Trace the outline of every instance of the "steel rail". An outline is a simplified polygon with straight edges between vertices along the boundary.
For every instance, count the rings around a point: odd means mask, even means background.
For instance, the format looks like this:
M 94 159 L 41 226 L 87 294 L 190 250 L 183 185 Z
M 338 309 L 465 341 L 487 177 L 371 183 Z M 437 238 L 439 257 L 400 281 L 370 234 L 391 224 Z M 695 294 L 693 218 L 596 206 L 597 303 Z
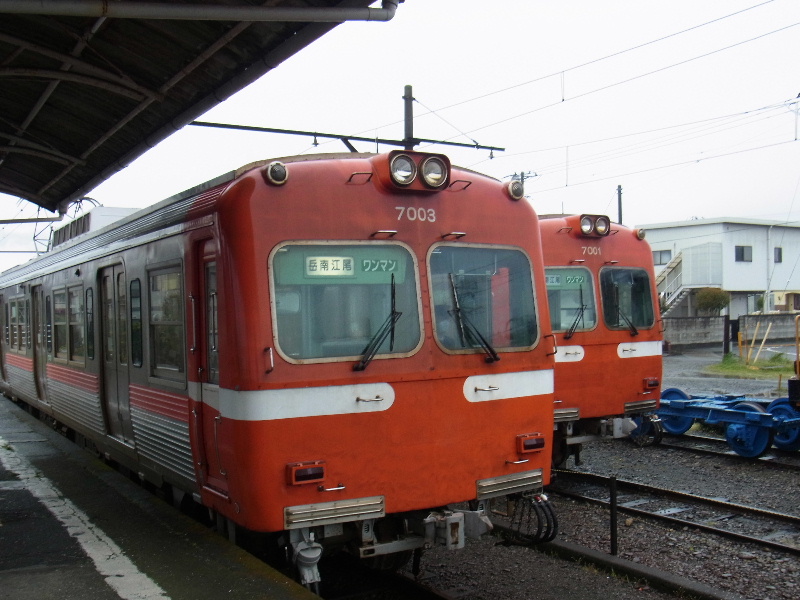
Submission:
M 690 494 L 624 480 L 616 479 L 618 486 L 653 494 L 677 498 L 751 515 L 765 517 L 800 525 L 800 516 L 791 515 Z M 710 533 L 745 543 L 750 543 L 795 555 L 800 555 L 800 547 L 792 546 L 699 523 L 619 504 L 617 510 L 630 514 L 662 521 Z M 591 497 L 581 493 L 557 488 L 552 485 L 547 488 L 547 492 L 604 506 L 611 506 L 611 501 Z M 586 473 L 564 470 L 554 470 L 554 472 L 578 478 L 588 479 L 607 484 L 611 482 L 611 477 L 590 473 Z

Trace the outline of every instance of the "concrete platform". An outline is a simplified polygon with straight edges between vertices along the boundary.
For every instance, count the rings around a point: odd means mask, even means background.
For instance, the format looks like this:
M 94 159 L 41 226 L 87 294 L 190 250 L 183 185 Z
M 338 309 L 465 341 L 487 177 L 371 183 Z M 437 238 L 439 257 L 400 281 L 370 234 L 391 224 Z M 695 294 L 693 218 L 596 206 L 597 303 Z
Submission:
M 155 599 L 192 600 L 232 598 L 239 600 L 269 598 L 273 600 L 318 598 L 299 585 L 149 493 L 36 420 L 6 398 L 0 397 L 0 597 L 16 600 L 60 600 L 71 598 L 151 600 Z

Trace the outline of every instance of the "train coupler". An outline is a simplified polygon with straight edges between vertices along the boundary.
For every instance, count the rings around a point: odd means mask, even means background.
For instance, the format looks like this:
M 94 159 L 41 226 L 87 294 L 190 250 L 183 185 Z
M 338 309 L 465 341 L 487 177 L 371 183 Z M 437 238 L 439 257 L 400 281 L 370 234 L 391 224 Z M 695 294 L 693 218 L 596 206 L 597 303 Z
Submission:
M 323 549 L 321 545 L 314 538 L 314 533 L 307 529 L 291 530 L 291 541 L 293 561 L 299 576 L 299 582 L 306 587 L 312 588 L 322 580 L 318 569 L 318 563 L 322 555 Z
M 554 508 L 546 495 L 539 493 L 530 494 L 530 493 L 508 498 L 509 505 L 510 522 L 504 533 L 505 541 L 511 544 L 528 545 L 549 542 L 556 538 L 558 531 L 558 520 Z

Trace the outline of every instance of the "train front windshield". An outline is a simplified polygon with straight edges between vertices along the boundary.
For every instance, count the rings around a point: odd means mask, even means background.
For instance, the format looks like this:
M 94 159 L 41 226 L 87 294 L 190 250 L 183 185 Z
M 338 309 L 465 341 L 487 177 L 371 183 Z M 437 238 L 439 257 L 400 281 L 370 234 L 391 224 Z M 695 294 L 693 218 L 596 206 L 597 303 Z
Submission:
M 275 252 L 272 261 L 273 292 L 278 344 L 282 353 L 291 360 L 348 360 L 369 355 L 405 354 L 414 350 L 420 343 L 421 335 L 416 264 L 410 252 L 400 244 L 341 244 L 293 243 L 284 245 Z
M 643 269 L 617 267 L 603 268 L 600 273 L 600 280 L 604 319 L 607 326 L 612 329 L 628 329 L 635 333 L 636 329 L 640 327 L 644 328 L 653 327 L 655 320 L 651 290 L 651 283 L 647 272 Z
M 537 329 L 530 260 L 521 250 L 497 247 L 483 247 L 448 245 L 434 247 L 429 257 L 436 336 L 442 348 L 451 351 L 485 352 L 496 359 L 495 349 L 529 348 L 536 342 Z
M 558 268 L 554 267 L 545 269 L 548 300 L 550 308 L 551 323 L 554 331 L 565 332 L 571 337 L 574 332 L 593 329 L 597 323 L 596 305 L 591 274 L 589 270 L 583 267 L 568 267 Z

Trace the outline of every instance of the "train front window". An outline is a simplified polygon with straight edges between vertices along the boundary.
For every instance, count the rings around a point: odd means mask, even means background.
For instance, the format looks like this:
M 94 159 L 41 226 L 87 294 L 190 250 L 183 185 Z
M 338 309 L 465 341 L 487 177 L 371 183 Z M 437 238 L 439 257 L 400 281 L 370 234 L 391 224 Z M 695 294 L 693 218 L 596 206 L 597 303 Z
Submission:
M 644 269 L 617 267 L 611 267 L 600 270 L 600 281 L 604 319 L 607 326 L 611 329 L 627 329 L 635 336 L 638 328 L 648 328 L 653 326 L 655 321 L 650 277 Z
M 596 303 L 593 288 L 592 278 L 589 270 L 583 267 L 574 267 L 560 268 L 553 267 L 545 269 L 547 291 L 552 328 L 556 331 L 565 333 L 565 338 L 569 339 L 577 331 L 591 330 L 595 327 L 597 320 Z
M 441 346 L 447 350 L 457 352 L 484 352 L 489 360 L 497 360 L 496 351 L 531 347 L 537 339 L 537 327 L 530 261 L 522 251 L 503 247 L 485 247 L 450 245 L 438 245 L 433 248 L 429 256 L 429 266 L 436 338 Z
M 370 353 L 370 358 L 406 354 L 414 351 L 421 341 L 421 333 L 416 265 L 410 252 L 400 245 L 391 243 L 347 244 L 292 243 L 281 246 L 272 256 L 273 307 L 277 331 L 278 346 L 283 355 L 292 360 L 360 360 Z

